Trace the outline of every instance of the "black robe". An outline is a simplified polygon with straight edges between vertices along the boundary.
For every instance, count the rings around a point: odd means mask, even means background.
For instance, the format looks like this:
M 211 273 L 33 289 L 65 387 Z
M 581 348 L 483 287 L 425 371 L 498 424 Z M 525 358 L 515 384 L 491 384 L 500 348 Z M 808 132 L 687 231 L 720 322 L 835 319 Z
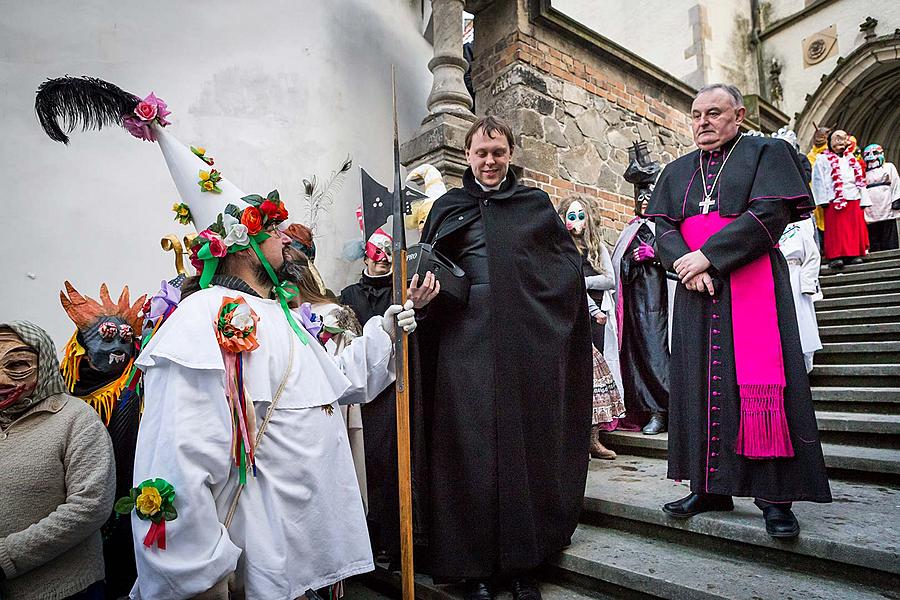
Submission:
M 361 407 L 365 453 L 368 505 L 367 519 L 373 548 L 376 553 L 385 551 L 394 559 L 399 557 L 400 548 L 397 444 L 395 387 L 391 385 L 380 393 L 376 398 Z M 359 283 L 353 284 L 342 290 L 339 302 L 352 308 L 361 324 L 365 324 L 371 317 L 383 315 L 392 302 L 392 275 L 373 277 L 364 272 Z
M 105 582 L 107 597 L 114 598 L 127 596 L 137 578 L 131 522 L 129 515 L 120 515 L 111 510 L 111 515 L 102 528 L 104 562 L 106 571 Z M 140 417 L 140 400 L 135 393 L 126 388 L 116 400 L 107 429 L 112 441 L 116 470 L 115 499 L 128 495 L 133 485 L 133 468 Z M 117 379 L 120 375 L 111 376 L 93 369 L 87 361 L 83 361 L 79 372 L 79 376 L 71 395 L 82 398 Z
M 430 304 L 416 334 L 421 352 L 425 429 L 430 480 L 428 501 L 430 572 L 436 579 L 483 578 L 533 568 L 568 544 L 578 521 L 588 466 L 587 444 L 591 421 L 592 373 L 590 329 L 580 255 L 544 191 L 518 185 L 511 171 L 499 191 L 483 192 L 468 169 L 463 178 L 464 188 L 454 189 L 435 201 L 421 238 L 465 269 L 472 285 L 467 306 L 456 306 L 439 297 Z
M 740 140 L 726 164 L 713 197 L 720 216 L 737 217 L 699 248 L 712 264 L 710 272 L 716 283 L 717 295 L 689 291 L 679 283 L 675 297 L 670 384 L 668 476 L 673 479 L 690 479 L 692 491 L 754 497 L 773 502 L 805 501 L 830 502 L 831 496 L 801 347 L 787 264 L 776 244 L 786 225 L 812 209 L 811 194 L 803 176 L 796 151 L 782 140 L 746 136 L 730 140 L 716 153 L 703 152 L 704 173 L 713 173 L 702 184 L 699 170 L 700 150 L 681 157 L 665 168 L 651 198 L 647 213 L 655 217 L 661 260 L 672 271 L 674 261 L 690 251 L 679 230 L 684 219 L 701 214 L 702 186 L 710 184 L 722 167 L 724 155 Z M 755 460 L 736 454 L 735 444 L 740 422 L 740 400 L 736 376 L 729 273 L 767 253 L 772 267 L 786 381 L 784 405 L 795 457 Z
M 621 328 L 619 334 L 621 341 L 619 357 L 623 386 L 627 423 L 641 427 L 647 423 L 652 413 L 666 413 L 669 405 L 669 369 L 670 359 L 668 333 L 668 286 L 665 270 L 657 258 L 645 261 L 634 260 L 633 252 L 642 242 L 651 246 L 658 252 L 656 235 L 646 223 L 642 223 L 631 241 L 621 240 L 628 244 L 622 257 L 617 277 L 623 310 Z

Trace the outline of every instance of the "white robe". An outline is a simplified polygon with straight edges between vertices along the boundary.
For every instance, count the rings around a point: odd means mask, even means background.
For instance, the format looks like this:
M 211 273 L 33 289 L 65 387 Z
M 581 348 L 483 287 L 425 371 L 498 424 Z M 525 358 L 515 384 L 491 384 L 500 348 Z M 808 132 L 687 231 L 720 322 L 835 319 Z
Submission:
M 813 166 L 811 189 L 816 205 L 826 205 L 836 199 L 835 190 L 831 164 L 826 155 L 822 154 L 818 157 Z M 861 208 L 872 205 L 866 187 L 858 188 L 853 167 L 851 162 L 857 159 L 852 155 L 848 154 L 838 158 L 838 173 L 843 184 L 842 188 L 844 200 L 850 201 L 859 199 Z
M 365 512 L 368 514 L 367 484 L 365 464 L 365 453 L 363 427 L 360 404 L 341 405 L 341 412 L 347 427 L 350 447 Z M 334 303 L 320 303 L 312 305 L 313 312 L 321 316 L 323 323 L 335 325 L 342 311 L 352 311 L 352 309 L 346 308 Z M 332 337 L 328 341 L 325 346 L 326 350 L 333 356 L 339 355 L 357 336 L 353 331 L 347 330 Z
M 317 589 L 374 568 L 368 534 L 345 425 L 336 404 L 370 401 L 392 381 L 392 343 L 376 316 L 365 325 L 363 334 L 337 357 L 331 357 L 312 335 L 305 346 L 291 330 L 278 303 L 216 286 L 197 292 L 183 301 L 139 356 L 136 364 L 144 370 L 145 404 L 135 459 L 134 482 L 163 477 L 175 487 L 178 518 L 166 524 L 167 550 L 141 545 L 151 523 L 132 517 L 138 578 L 130 596 L 146 600 L 176 600 L 200 594 L 233 572 L 248 600 L 294 600 L 310 588 Z M 244 355 L 245 385 L 259 425 L 286 372 L 286 385 L 256 454 L 257 477 L 249 477 L 229 530 L 223 524 L 237 486 L 238 474 L 230 459 L 231 421 L 224 391 L 224 364 L 213 326 L 224 296 L 242 296 L 259 317 L 257 337 L 261 347 Z M 294 351 L 292 368 L 288 369 L 291 345 Z
M 900 218 L 900 210 L 892 210 L 891 206 L 894 201 L 900 199 L 900 177 L 895 166 L 887 161 L 881 167 L 871 168 L 866 171 L 866 181 L 868 185 L 888 183 L 890 185 L 879 185 L 867 189 L 872 204 L 865 209 L 865 218 L 867 223 L 871 223 Z
M 818 281 L 821 258 L 816 242 L 815 225 L 812 219 L 806 219 L 788 225 L 779 242 L 779 248 L 788 261 L 792 290 L 802 349 L 808 372 L 812 370 L 814 352 L 822 349 L 815 311 L 814 302 L 822 297 Z

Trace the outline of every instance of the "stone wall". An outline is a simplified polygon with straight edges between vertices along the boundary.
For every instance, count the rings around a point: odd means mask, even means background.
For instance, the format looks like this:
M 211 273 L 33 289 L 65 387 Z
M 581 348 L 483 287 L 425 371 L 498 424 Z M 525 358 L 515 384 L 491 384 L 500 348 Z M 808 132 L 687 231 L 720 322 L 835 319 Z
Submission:
M 647 141 L 652 157 L 664 164 L 683 154 L 691 144 L 688 115 L 690 94 L 669 92 L 662 83 L 610 59 L 583 41 L 529 19 L 526 4 L 521 0 L 477 14 L 473 81 L 476 92 L 476 109 L 479 114 L 498 114 L 511 122 L 518 147 L 513 155 L 513 164 L 521 168 L 525 181 L 548 192 L 555 204 L 571 193 L 584 193 L 600 199 L 607 240 L 612 242 L 633 214 L 633 187 L 621 177 L 628 163 L 627 149 L 637 140 Z M 524 14 L 510 15 L 511 5 Z

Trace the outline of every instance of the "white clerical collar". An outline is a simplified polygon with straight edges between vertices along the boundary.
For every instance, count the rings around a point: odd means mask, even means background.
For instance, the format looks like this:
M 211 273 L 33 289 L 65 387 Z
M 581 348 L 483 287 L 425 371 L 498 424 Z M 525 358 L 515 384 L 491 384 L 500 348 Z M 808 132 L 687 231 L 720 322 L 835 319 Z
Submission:
M 506 180 L 507 174 L 501 182 L 494 186 L 489 186 L 491 187 L 486 186 L 475 177 L 476 182 L 483 191 L 496 191 L 500 189 Z

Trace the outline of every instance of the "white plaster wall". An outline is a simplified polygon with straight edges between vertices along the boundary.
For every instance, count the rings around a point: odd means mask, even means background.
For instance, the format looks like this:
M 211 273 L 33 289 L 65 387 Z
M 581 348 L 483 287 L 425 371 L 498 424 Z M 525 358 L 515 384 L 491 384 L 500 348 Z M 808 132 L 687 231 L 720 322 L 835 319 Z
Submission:
M 883 2 L 874 4 L 855 0 L 843 0 L 828 6 L 764 39 L 763 50 L 767 60 L 775 56 L 783 65 L 781 80 L 784 90 L 784 100 L 780 108 L 792 118 L 805 107 L 805 95 L 811 94 L 816 90 L 823 75 L 831 73 L 835 69 L 839 57 L 848 55 L 864 41 L 864 36 L 859 30 L 859 25 L 869 16 L 877 17 L 879 23 L 875 31 L 877 35 L 885 35 L 900 27 L 900 2 Z M 802 40 L 832 25 L 837 24 L 838 50 L 836 55 L 812 67 L 804 68 L 803 61 Z M 801 144 L 806 145 L 809 140 L 801 140 Z
M 169 103 L 173 125 L 168 129 L 184 143 L 204 145 L 224 175 L 247 193 L 264 193 L 276 187 L 296 216 L 301 213 L 302 179 L 316 172 L 323 179 L 350 153 L 355 165 L 333 210 L 320 220 L 317 262 L 329 286 L 336 290 L 358 277 L 359 264 L 349 265 L 338 258 L 345 241 L 360 236 L 354 210 L 359 201 L 359 164 L 387 184 L 392 176 L 390 64 L 397 66 L 401 140 L 410 138 L 423 117 L 432 78 L 426 67 L 433 51 L 421 34 L 421 8 L 419 0 L 240 1 L 192 2 L 161 0 L 146 5 L 99 0 L 27 2 L 0 0 L 0 179 L 4 184 L 0 271 L 0 319 L 28 318 L 46 327 L 60 347 L 72 333 L 72 325 L 59 304 L 58 293 L 67 278 L 82 292 L 96 297 L 100 283 L 106 281 L 115 295 L 126 282 L 134 295 L 157 290 L 160 280 L 175 275 L 171 253 L 162 253 L 158 240 L 167 233 L 183 235 L 191 230 L 174 222 L 170 207 L 178 198 L 157 146 L 133 138 L 120 128 L 73 134 L 69 148 L 48 139 L 38 125 L 32 110 L 35 89 L 47 76 L 94 74 L 140 96 L 153 91 Z
M 763 25 L 767 25 L 796 13 L 804 8 L 810 3 L 809 0 L 761 0 L 760 5 L 765 18 Z
M 748 46 L 748 35 L 751 29 L 751 13 L 749 0 L 728 1 L 716 0 L 705 0 L 703 3 L 706 8 L 711 36 L 706 42 L 706 49 L 710 67 L 707 83 L 723 82 L 735 85 L 745 94 L 751 94 L 759 92 L 756 61 Z
M 617 0 L 552 0 L 552 7 L 679 78 L 685 77 L 696 69 L 695 58 L 685 59 L 684 52 L 693 42 L 688 12 L 690 7 L 697 4 L 697 0 L 647 0 L 640 2 Z
M 695 85 L 699 82 L 690 77 L 699 68 L 696 56 L 685 58 L 685 52 L 694 42 L 690 19 L 691 8 L 700 4 L 705 8 L 710 36 L 704 43 L 707 69 L 704 83 L 723 82 L 736 83 L 748 94 L 758 90 L 755 64 L 751 61 L 748 69 L 746 53 L 740 48 L 744 43 L 750 20 L 750 1 L 732 0 L 649 0 L 639 3 L 627 0 L 554 0 L 551 6 L 691 85 Z M 742 17 L 746 25 L 746 30 L 740 29 Z

